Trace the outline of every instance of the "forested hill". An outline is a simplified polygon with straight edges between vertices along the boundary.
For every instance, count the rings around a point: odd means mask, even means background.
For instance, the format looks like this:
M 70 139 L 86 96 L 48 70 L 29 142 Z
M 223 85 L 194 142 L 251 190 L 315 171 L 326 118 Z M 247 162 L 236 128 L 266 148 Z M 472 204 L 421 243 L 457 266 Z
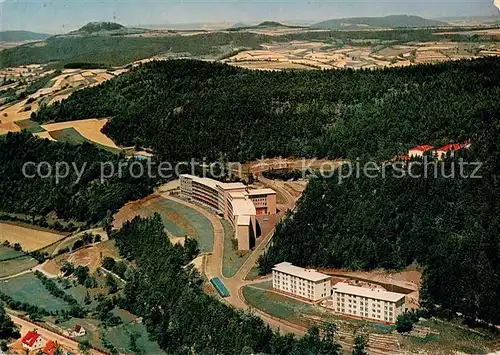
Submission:
M 439 177 L 434 179 L 434 166 L 427 168 L 428 178 L 424 178 L 423 169 L 415 169 L 413 173 L 421 178 L 413 178 L 396 173 L 390 168 L 386 169 L 386 179 L 379 173 L 377 178 L 370 178 L 363 175 L 339 180 L 336 176 L 329 179 L 312 179 L 297 207 L 296 213 L 278 226 L 269 250 L 260 260 L 260 271 L 264 274 L 269 272 L 274 264 L 284 261 L 307 267 L 370 269 L 378 268 L 399 269 L 416 262 L 424 268 L 423 282 L 421 297 L 422 305 L 432 310 L 441 305 L 441 311 L 450 311 L 453 316 L 458 312 L 473 320 L 480 319 L 500 324 L 500 196 L 500 112 L 497 107 L 493 113 L 484 117 L 485 130 L 474 136 L 471 150 L 458 153 L 455 158 L 448 161 L 444 170 L 447 178 L 443 176 L 439 167 Z M 483 162 L 476 179 L 460 178 L 459 169 L 460 157 L 466 162 Z M 469 174 L 472 166 L 463 170 Z M 453 170 L 456 177 L 449 177 Z
M 32 40 L 42 40 L 47 38 L 51 36 L 52 35 L 46 34 L 38 33 L 27 31 L 4 31 L 0 32 L 0 41 L 12 42 Z
M 117 23 L 109 22 L 90 22 L 84 26 L 79 29 L 78 32 L 93 33 L 101 31 L 111 31 L 125 29 L 125 27 L 124 26 Z
M 387 28 L 410 27 L 429 27 L 444 26 L 448 25 L 446 22 L 435 20 L 426 19 L 418 16 L 398 15 L 389 15 L 391 16 L 379 17 L 370 17 L 348 18 L 334 19 L 325 21 L 311 25 L 310 28 L 329 29 L 339 29 L 349 27 L 362 27 Z
M 218 159 L 224 152 L 230 160 L 244 161 L 267 156 L 295 156 L 340 158 L 373 157 L 384 159 L 406 152 L 409 147 L 424 143 L 437 145 L 463 141 L 485 127 L 484 116 L 497 110 L 500 85 L 500 60 L 495 57 L 475 60 L 395 69 L 375 70 L 290 71 L 276 72 L 251 71 L 220 64 L 183 60 L 150 63 L 93 88 L 77 91 L 68 99 L 39 111 L 32 119 L 42 122 L 72 120 L 97 117 L 115 117 L 105 128 L 105 133 L 121 144 L 127 146 L 137 144 L 152 148 L 162 157 L 177 161 L 194 158 Z
M 53 142 L 35 137 L 28 133 L 9 133 L 0 140 L 0 212 L 23 214 L 31 218 L 33 222 L 44 225 L 46 215 L 54 211 L 60 219 L 86 222 L 92 224 L 103 220 L 130 200 L 139 199 L 151 193 L 155 182 L 151 180 L 146 176 L 136 179 L 131 177 L 128 169 L 119 177 L 117 168 L 114 175 L 102 183 L 97 183 L 101 177 L 100 170 L 101 161 L 116 165 L 124 162 L 124 157 L 117 156 L 99 149 L 89 143 L 76 146 L 67 143 Z M 48 178 L 35 177 L 34 167 L 28 166 L 27 173 L 35 178 L 29 178 L 23 174 L 23 165 L 30 162 L 38 163 L 47 162 L 51 166 L 52 174 L 48 173 L 47 165 L 40 171 L 44 174 L 49 174 Z M 55 175 L 55 163 L 66 162 L 75 166 L 82 173 L 79 180 L 75 169 L 71 168 L 66 177 L 57 181 Z M 64 176 L 65 169 L 61 167 L 61 172 Z

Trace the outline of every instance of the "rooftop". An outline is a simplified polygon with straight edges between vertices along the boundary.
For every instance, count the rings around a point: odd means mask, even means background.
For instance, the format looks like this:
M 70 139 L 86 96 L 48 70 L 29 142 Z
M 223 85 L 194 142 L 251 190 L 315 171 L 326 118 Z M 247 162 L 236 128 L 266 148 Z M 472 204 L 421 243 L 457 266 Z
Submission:
M 461 144 L 448 144 L 436 150 L 439 151 L 447 152 L 452 151 L 457 151 L 462 149 L 465 148 L 465 145 Z
M 249 226 L 250 224 L 250 216 L 246 215 L 239 215 L 241 216 L 237 216 L 237 219 L 236 224 L 239 226 Z
M 36 341 L 40 336 L 36 331 L 28 331 L 28 332 L 22 339 L 22 343 L 24 343 L 26 345 L 31 347 Z
M 411 151 L 419 151 L 424 152 L 428 150 L 433 149 L 434 147 L 430 145 L 421 145 L 408 149 Z
M 231 202 L 231 203 L 233 210 L 233 216 L 250 215 L 256 215 L 256 210 L 254 205 L 250 199 L 246 198 L 236 197 Z M 230 194 L 233 195 L 233 193 Z
M 264 195 L 268 195 L 275 194 L 277 193 L 273 190 L 269 188 L 264 188 L 262 189 L 250 189 L 248 190 L 248 194 L 249 196 Z
M 186 178 L 190 179 L 194 182 L 210 187 L 214 189 L 217 189 L 217 185 L 221 183 L 217 181 L 209 178 L 204 178 L 188 174 L 184 174 L 179 176 L 182 178 Z
M 54 355 L 57 350 L 59 347 L 58 343 L 54 341 L 50 340 L 46 345 L 43 350 L 43 353 L 47 355 Z
M 237 183 L 219 183 L 224 190 L 246 189 L 246 187 L 243 183 L 239 183 L 239 182 Z
M 219 186 L 224 190 L 235 190 L 246 189 L 246 187 L 243 183 L 237 182 L 239 183 L 228 183 L 220 182 L 216 180 L 209 178 L 204 177 L 200 177 L 193 175 L 187 174 L 183 174 L 179 176 L 182 178 L 187 178 L 199 183 L 210 187 L 217 190 L 217 186 Z
M 347 294 L 360 296 L 373 299 L 394 302 L 396 302 L 405 297 L 405 295 L 403 294 L 386 291 L 378 289 L 373 289 L 356 286 L 350 285 L 344 282 L 340 282 L 333 286 L 336 291 Z
M 329 279 L 331 276 L 320 273 L 315 270 L 311 269 L 307 269 L 295 266 L 288 262 L 283 262 L 279 264 L 276 264 L 273 269 L 274 270 L 295 276 L 314 282 Z

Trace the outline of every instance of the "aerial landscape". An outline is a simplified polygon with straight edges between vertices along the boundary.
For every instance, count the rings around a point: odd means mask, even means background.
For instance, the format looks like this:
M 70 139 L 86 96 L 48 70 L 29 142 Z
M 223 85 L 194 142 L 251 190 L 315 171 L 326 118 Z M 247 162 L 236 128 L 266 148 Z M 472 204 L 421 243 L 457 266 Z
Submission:
M 500 354 L 500 2 L 489 0 L 388 1 L 383 3 L 290 0 L 286 2 L 206 2 L 66 1 L 62 7 L 53 2 L 0 0 L 1 27 L 0 39 L 0 354 L 114 354 L 425 355 Z

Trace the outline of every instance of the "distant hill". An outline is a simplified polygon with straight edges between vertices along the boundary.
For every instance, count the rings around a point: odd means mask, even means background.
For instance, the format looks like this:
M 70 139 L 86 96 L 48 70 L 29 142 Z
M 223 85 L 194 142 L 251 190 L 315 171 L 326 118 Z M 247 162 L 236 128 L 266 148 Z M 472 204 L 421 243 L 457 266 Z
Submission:
M 94 33 L 104 31 L 113 31 L 126 29 L 126 27 L 117 23 L 111 22 L 91 22 L 80 28 L 77 32 Z
M 32 40 L 43 40 L 49 37 L 51 37 L 52 36 L 48 34 L 38 33 L 27 31 L 15 30 L 17 31 L 4 31 L 0 32 L 0 41 L 11 42 L 25 41 Z
M 247 24 L 242 22 L 238 22 L 234 24 L 230 27 L 234 29 L 239 28 L 246 28 L 251 26 Z
M 259 28 L 263 28 L 278 27 L 289 27 L 289 26 L 282 24 L 278 22 L 272 21 L 265 21 L 253 27 Z
M 310 26 L 311 28 L 326 29 L 364 28 L 362 27 L 384 28 L 409 27 L 427 27 L 444 26 L 448 25 L 446 22 L 426 19 L 418 16 L 398 15 L 390 15 L 392 16 L 380 17 L 372 17 L 350 18 L 333 19 L 317 23 Z

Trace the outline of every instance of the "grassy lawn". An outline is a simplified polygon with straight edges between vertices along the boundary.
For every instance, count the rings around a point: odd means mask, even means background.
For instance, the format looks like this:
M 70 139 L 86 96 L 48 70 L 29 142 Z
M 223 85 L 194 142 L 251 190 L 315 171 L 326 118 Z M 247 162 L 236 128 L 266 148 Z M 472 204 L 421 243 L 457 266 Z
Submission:
M 130 335 L 135 333 L 141 335 L 137 340 L 137 346 L 143 350 L 145 354 L 165 354 L 159 347 L 157 343 L 149 340 L 147 331 L 144 324 L 130 323 L 128 324 L 123 324 L 119 326 L 107 329 L 106 334 L 107 339 L 117 348 L 120 353 L 131 354 L 135 354 L 129 350 Z
M 266 282 L 264 283 L 247 286 L 243 287 L 243 294 L 247 302 L 253 307 L 261 310 L 273 316 L 281 318 L 289 321 L 306 326 L 310 325 L 300 315 L 305 314 L 319 316 L 323 314 L 314 306 L 264 289 L 270 289 L 270 282 Z
M 166 200 L 158 203 L 162 213 L 161 214 L 166 228 L 171 235 L 176 236 L 183 236 L 192 234 L 194 230 L 194 236 L 198 241 L 200 252 L 210 252 L 213 250 L 214 232 L 213 227 L 209 219 L 202 214 L 193 209 L 173 201 Z
M 88 140 L 84 137 L 76 130 L 74 128 L 70 127 L 71 128 L 66 128 L 50 132 L 51 136 L 58 141 L 62 142 L 66 142 L 72 144 L 83 144 L 84 142 L 88 142 Z
M 229 222 L 225 220 L 221 220 L 224 230 L 224 245 L 223 268 L 223 275 L 226 277 L 233 277 L 238 271 L 251 254 L 250 251 L 242 253 L 238 251 L 234 244 L 232 240 L 234 236 L 234 231 L 231 226 Z
M 16 121 L 15 124 L 19 126 L 21 130 L 26 130 L 31 133 L 35 133 L 44 132 L 45 130 L 36 122 L 26 119 L 24 120 Z
M 420 322 L 419 325 L 430 328 L 439 332 L 441 334 L 428 334 L 425 338 L 409 337 L 405 337 L 405 346 L 414 350 L 427 350 L 431 352 L 448 352 L 457 351 L 475 354 L 485 354 L 492 351 L 500 346 L 500 337 L 496 337 L 484 330 L 478 329 L 478 331 L 470 330 L 465 326 L 451 323 L 452 322 L 440 321 L 431 319 Z
M 30 269 L 38 265 L 37 261 L 29 256 L 25 256 L 23 257 L 6 261 L 0 261 L 0 278 L 17 274 Z M 0 290 L 2 290 L 2 287 L 0 287 Z
M 15 258 L 24 255 L 24 253 L 19 251 L 15 251 L 13 248 L 9 247 L 1 246 L 0 244 L 0 261 L 3 261 L 9 259 Z
M 122 151 L 116 148 L 110 147 L 93 142 L 89 140 L 80 134 L 77 130 L 72 127 L 68 127 L 70 128 L 65 128 L 60 130 L 56 130 L 49 133 L 51 136 L 58 141 L 62 142 L 66 142 L 72 144 L 82 144 L 85 142 L 93 144 L 99 148 L 105 150 L 114 154 L 118 154 Z
M 260 277 L 259 272 L 258 265 L 254 265 L 246 276 L 246 280 L 252 281 L 258 279 L 256 278 Z
M 39 280 L 31 273 L 28 273 L 17 277 L 2 281 L 0 281 L 0 290 L 11 297 L 16 301 L 25 302 L 39 306 L 50 311 L 54 311 L 62 309 L 70 309 L 70 305 L 60 299 L 55 297 L 50 294 Z

